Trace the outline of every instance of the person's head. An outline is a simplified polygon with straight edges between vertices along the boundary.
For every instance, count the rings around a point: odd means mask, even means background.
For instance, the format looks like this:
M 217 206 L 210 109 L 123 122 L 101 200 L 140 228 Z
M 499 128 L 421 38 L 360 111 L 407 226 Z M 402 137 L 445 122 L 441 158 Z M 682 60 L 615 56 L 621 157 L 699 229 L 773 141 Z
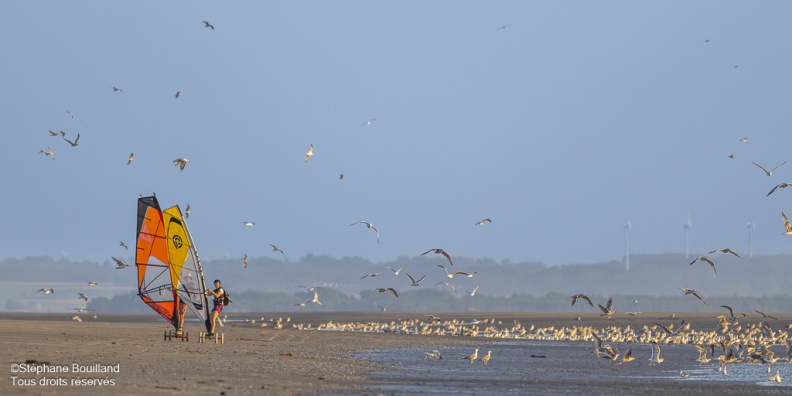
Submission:
M 188 273 L 186 277 L 186 279 L 189 280 L 187 281 L 192 280 L 192 273 Z
M 222 282 L 218 279 L 217 278 L 214 282 L 214 284 L 216 287 L 220 287 L 221 283 Z

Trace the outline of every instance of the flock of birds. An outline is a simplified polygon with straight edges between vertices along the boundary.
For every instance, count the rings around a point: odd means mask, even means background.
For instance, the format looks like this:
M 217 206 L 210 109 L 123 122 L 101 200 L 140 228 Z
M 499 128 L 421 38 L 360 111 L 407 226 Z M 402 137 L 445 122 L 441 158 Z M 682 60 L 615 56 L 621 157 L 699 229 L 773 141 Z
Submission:
M 493 339 L 548 341 L 593 342 L 593 347 L 589 353 L 597 359 L 619 365 L 635 362 L 634 345 L 648 345 L 650 350 L 645 358 L 648 366 L 659 365 L 666 361 L 661 349 L 662 345 L 690 345 L 689 363 L 711 368 L 713 373 L 728 376 L 729 368 L 737 364 L 749 364 L 764 365 L 768 374 L 772 372 L 773 365 L 779 362 L 792 362 L 792 341 L 787 330 L 792 329 L 792 323 L 785 329 L 774 329 L 766 319 L 778 320 L 774 317 L 755 310 L 762 317 L 755 321 L 741 325 L 740 320 L 748 321 L 752 314 L 747 312 L 735 314 L 731 307 L 724 306 L 730 313 L 717 316 L 715 321 L 701 329 L 696 329 L 684 320 L 677 324 L 671 323 L 666 325 L 653 321 L 634 328 L 630 325 L 620 326 L 612 325 L 602 328 L 586 325 L 537 327 L 533 325 L 526 326 L 512 318 L 513 324 L 509 325 L 500 320 L 492 319 L 476 320 L 442 319 L 433 315 L 426 315 L 422 318 L 393 320 L 389 322 L 348 322 L 344 323 L 331 321 L 314 326 L 310 323 L 293 323 L 291 329 L 301 331 L 333 331 L 467 337 Z M 461 358 L 473 363 L 477 361 L 488 363 L 492 357 L 492 350 L 488 350 L 487 355 L 479 356 L 480 348 L 476 348 L 472 353 Z M 443 360 L 443 355 L 438 348 L 424 353 L 424 359 Z M 283 330 L 284 318 L 269 319 L 275 330 Z M 779 369 L 768 379 L 777 383 L 783 382 Z M 588 300 L 586 295 L 574 295 L 573 301 L 579 299 Z M 691 377 L 691 373 L 682 371 L 680 375 L 685 378 Z M 262 317 L 261 328 L 269 326 Z M 547 358 L 547 355 L 530 355 L 536 358 Z M 620 348 L 628 348 L 622 354 Z M 673 319 L 677 316 L 672 314 L 668 318 Z
M 55 290 L 52 288 L 42 288 L 36 291 L 36 293 L 39 293 L 43 292 L 45 295 L 54 294 Z M 89 299 L 88 295 L 84 293 L 78 292 L 78 299 L 86 302 L 87 303 Z M 79 313 L 90 311 L 87 307 L 76 307 L 72 308 Z M 98 285 L 98 282 L 90 281 L 85 283 L 87 283 L 89 287 Z M 82 322 L 82 319 L 76 315 L 72 317 L 72 320 L 79 322 Z M 96 317 L 96 315 L 93 316 Z
M 398 276 L 403 270 L 405 275 L 410 281 L 410 286 L 417 287 L 427 278 L 426 274 L 416 277 L 405 271 L 409 263 L 395 269 L 388 266 L 385 267 L 391 271 L 394 276 Z M 462 276 L 468 278 L 473 278 L 478 272 L 449 271 L 447 267 L 441 264 L 436 265 L 443 270 L 445 279 L 451 280 L 457 276 Z M 298 306 L 304 307 L 311 303 L 322 305 L 319 301 L 318 293 L 317 289 L 323 288 L 319 286 L 301 286 L 309 291 L 313 291 L 314 299 L 296 304 Z M 394 287 L 375 287 L 369 294 L 370 297 L 376 293 L 392 294 L 395 299 L 399 299 L 399 293 Z M 450 255 L 445 250 L 438 248 L 432 248 L 419 255 L 422 256 L 432 253 L 443 256 L 450 266 L 454 266 Z M 368 273 L 360 277 L 360 280 L 377 277 L 385 273 L 381 270 L 380 272 Z M 377 306 L 383 312 L 396 304 L 397 300 L 393 300 L 389 304 L 384 306 L 374 302 L 373 304 Z M 456 286 L 448 281 L 442 281 L 435 284 L 435 286 L 440 286 L 449 287 L 456 292 Z M 377 232 L 377 240 L 379 243 L 378 233 L 377 229 L 370 223 L 365 221 L 360 221 L 349 225 L 363 224 Z M 472 291 L 467 291 L 469 296 L 473 297 L 481 285 L 476 285 Z M 483 222 L 479 222 L 475 224 L 483 224 Z M 490 222 L 492 220 L 486 219 Z

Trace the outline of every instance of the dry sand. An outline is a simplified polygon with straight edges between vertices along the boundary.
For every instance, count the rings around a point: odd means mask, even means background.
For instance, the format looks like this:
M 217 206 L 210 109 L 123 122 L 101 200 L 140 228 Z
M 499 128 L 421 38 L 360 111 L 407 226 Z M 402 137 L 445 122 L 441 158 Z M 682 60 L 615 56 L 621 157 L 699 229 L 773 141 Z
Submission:
M 82 313 L 83 323 L 70 320 L 72 314 L 0 314 L 2 362 L 7 377 L 0 385 L 0 394 L 65 394 L 194 395 L 389 394 L 653 394 L 792 394 L 791 387 L 768 382 L 762 366 L 744 364 L 746 370 L 761 371 L 762 383 L 737 374 L 724 377 L 695 363 L 696 351 L 689 345 L 663 345 L 664 364 L 648 366 L 648 345 L 634 344 L 635 362 L 619 366 L 593 356 L 591 343 L 499 340 L 465 337 L 294 330 L 291 324 L 317 324 L 329 322 L 387 322 L 400 319 L 423 318 L 420 313 L 332 313 L 268 314 L 265 318 L 292 318 L 281 330 L 261 326 L 261 314 L 231 314 L 224 329 L 226 344 L 198 343 L 199 323 L 188 323 L 189 342 L 163 340 L 163 334 L 173 328 L 154 315 L 114 315 Z M 698 329 L 715 329 L 713 314 L 679 314 L 671 320 L 666 313 L 639 317 L 621 317 L 611 323 L 593 314 L 584 314 L 582 321 L 575 321 L 576 314 L 476 313 L 435 313 L 444 319 L 495 319 L 511 325 L 513 318 L 528 326 L 623 326 L 629 324 L 635 328 L 657 321 L 670 324 L 684 318 Z M 36 367 L 67 366 L 69 373 L 12 373 L 13 364 L 29 361 Z M 475 348 L 494 351 L 490 364 L 470 363 L 461 358 Z M 118 373 L 73 373 L 75 363 L 83 367 L 118 366 Z M 773 368 L 792 383 L 792 366 L 780 361 Z M 113 385 L 70 385 L 76 379 L 112 380 Z M 423 351 L 444 350 L 444 361 L 424 360 Z M 782 315 L 773 324 L 775 329 L 787 329 L 792 315 Z M 676 374 L 681 370 L 697 370 L 694 376 L 684 379 Z M 41 385 L 41 381 L 66 381 L 68 385 Z M 34 386 L 19 385 L 23 380 L 36 382 Z M 256 323 L 243 322 L 242 318 L 256 318 Z M 777 356 L 785 355 L 784 349 L 775 349 Z M 757 315 L 745 323 L 760 321 Z M 532 359 L 531 354 L 548 357 Z

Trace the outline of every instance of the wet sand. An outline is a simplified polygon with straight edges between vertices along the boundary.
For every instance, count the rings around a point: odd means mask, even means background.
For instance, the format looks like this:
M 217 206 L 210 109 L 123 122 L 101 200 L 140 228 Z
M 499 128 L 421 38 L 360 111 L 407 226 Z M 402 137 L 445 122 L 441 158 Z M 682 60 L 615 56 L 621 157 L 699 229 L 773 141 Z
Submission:
M 5 377 L 0 386 L 0 394 L 160 394 L 167 395 L 198 394 L 214 395 L 373 394 L 566 394 L 589 395 L 638 394 L 792 394 L 792 387 L 767 381 L 766 368 L 759 364 L 730 365 L 727 377 L 717 373 L 713 364 L 702 366 L 695 362 L 697 354 L 692 345 L 663 345 L 663 364 L 649 366 L 649 345 L 633 344 L 634 362 L 620 365 L 594 357 L 592 342 L 531 341 L 450 336 L 305 330 L 295 330 L 294 324 L 312 328 L 332 320 L 337 323 L 389 322 L 404 319 L 425 319 L 422 313 L 326 313 L 252 314 L 230 314 L 224 328 L 225 344 L 198 343 L 199 323 L 187 323 L 190 341 L 164 340 L 162 335 L 173 328 L 156 316 L 140 315 L 78 314 L 84 322 L 71 321 L 72 314 L 36 314 L 2 313 L 0 323 L 4 335 L 0 342 Z M 713 314 L 678 314 L 671 320 L 666 312 L 635 317 L 619 316 L 613 322 L 586 312 L 578 322 L 576 314 L 528 313 L 433 313 L 443 319 L 494 319 L 506 326 L 517 320 L 526 326 L 631 326 L 636 329 L 656 321 L 667 325 L 684 319 L 697 329 L 715 330 L 717 323 Z M 12 373 L 13 363 L 33 362 L 25 367 L 67 367 L 68 373 Z M 487 364 L 462 359 L 479 347 L 481 355 L 492 349 L 492 360 Z M 772 368 L 792 383 L 792 366 L 779 360 Z M 778 315 L 771 323 L 774 329 L 786 330 L 792 315 Z M 118 372 L 73 372 L 75 363 L 83 370 L 101 367 L 118 368 Z M 423 353 L 436 349 L 442 351 L 444 360 L 426 360 Z M 90 379 L 99 382 L 89 385 L 72 385 L 73 381 Z M 271 319 L 284 318 L 282 330 L 275 329 Z M 784 346 L 774 346 L 777 357 L 787 356 Z M 744 320 L 745 325 L 762 320 L 756 315 Z M 679 370 L 692 373 L 686 378 L 679 376 Z M 623 353 L 628 346 L 615 344 Z M 33 381 L 36 385 L 21 385 Z

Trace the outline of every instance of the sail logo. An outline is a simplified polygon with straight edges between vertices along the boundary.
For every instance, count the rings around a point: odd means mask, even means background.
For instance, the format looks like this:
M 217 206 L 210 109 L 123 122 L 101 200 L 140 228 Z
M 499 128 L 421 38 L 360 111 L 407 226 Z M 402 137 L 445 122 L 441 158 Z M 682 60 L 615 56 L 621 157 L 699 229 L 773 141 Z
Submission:
M 176 249 L 180 249 L 183 245 L 183 241 L 181 237 L 179 235 L 175 235 L 172 240 L 174 245 Z

